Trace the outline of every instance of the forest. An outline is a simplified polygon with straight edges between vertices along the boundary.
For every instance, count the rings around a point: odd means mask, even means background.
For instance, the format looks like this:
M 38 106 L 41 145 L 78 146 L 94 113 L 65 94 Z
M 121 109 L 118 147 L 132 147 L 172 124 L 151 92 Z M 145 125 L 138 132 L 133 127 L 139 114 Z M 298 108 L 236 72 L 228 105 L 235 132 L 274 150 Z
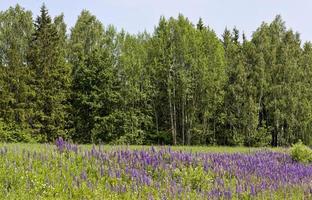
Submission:
M 298 33 L 287 27 L 279 14 L 271 23 L 263 22 L 248 39 L 243 32 L 235 28 L 230 30 L 226 28 L 220 37 L 201 19 L 195 24 L 181 14 L 175 18 L 161 17 L 152 34 L 144 31 L 137 34 L 130 34 L 124 30 L 118 30 L 112 25 L 104 25 L 89 11 L 83 10 L 72 28 L 67 27 L 64 21 L 64 15 L 50 16 L 46 7 L 42 6 L 39 16 L 35 16 L 27 10 L 18 5 L 0 12 L 0 142 L 53 142 L 59 137 L 78 143 L 125 144 L 147 145 L 151 144 L 188 145 L 269 146 L 288 146 L 300 140 L 307 145 L 312 144 L 312 43 L 302 42 Z

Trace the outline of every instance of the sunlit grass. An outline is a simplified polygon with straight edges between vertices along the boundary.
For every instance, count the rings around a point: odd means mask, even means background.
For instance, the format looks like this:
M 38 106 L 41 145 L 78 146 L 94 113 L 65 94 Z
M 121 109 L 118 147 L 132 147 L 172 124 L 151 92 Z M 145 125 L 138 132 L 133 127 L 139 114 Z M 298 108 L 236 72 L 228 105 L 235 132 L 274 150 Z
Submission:
M 287 152 L 287 148 L 279 147 L 258 147 L 228 146 L 175 146 L 145 145 L 99 145 L 87 144 L 85 145 L 79 145 L 78 144 L 79 148 L 86 149 L 90 149 L 94 146 L 97 148 L 102 148 L 100 149 L 108 151 L 110 150 L 128 148 L 126 149 L 135 150 L 148 149 L 152 147 L 152 146 L 157 149 L 164 147 L 169 147 L 173 150 L 186 152 L 190 152 L 197 153 L 195 152 L 210 153 L 249 153 L 262 150 L 267 150 L 283 152 Z M 26 143 L 0 143 L 0 147 L 7 146 L 5 147 L 16 149 L 24 149 L 38 151 L 42 150 L 43 148 L 47 148 L 47 147 L 55 144 L 51 143 L 53 144 L 40 144 L 36 143 L 32 144 Z

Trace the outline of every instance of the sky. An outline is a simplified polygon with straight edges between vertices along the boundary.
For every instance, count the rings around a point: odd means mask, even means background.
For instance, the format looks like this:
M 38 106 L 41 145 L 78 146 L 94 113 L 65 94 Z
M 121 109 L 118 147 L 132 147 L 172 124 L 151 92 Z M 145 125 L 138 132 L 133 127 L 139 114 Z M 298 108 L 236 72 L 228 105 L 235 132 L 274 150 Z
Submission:
M 263 21 L 270 22 L 274 19 L 276 15 L 280 14 L 285 22 L 287 27 L 295 31 L 299 32 L 303 41 L 312 41 L 312 0 L 0 0 L 0 10 L 5 10 L 11 6 L 18 4 L 27 9 L 32 11 L 34 15 L 38 15 L 41 6 L 44 2 L 49 10 L 50 15 L 54 16 L 64 12 L 66 22 L 69 28 L 75 24 L 78 16 L 83 9 L 87 9 L 93 14 L 106 26 L 109 24 L 115 25 L 119 30 L 124 29 L 131 33 L 136 33 L 146 31 L 151 33 L 158 23 L 160 16 L 171 17 L 177 17 L 179 13 L 189 18 L 195 25 L 200 17 L 201 17 L 206 25 L 213 29 L 220 37 L 226 27 L 230 29 L 236 27 L 248 37 L 260 26 Z

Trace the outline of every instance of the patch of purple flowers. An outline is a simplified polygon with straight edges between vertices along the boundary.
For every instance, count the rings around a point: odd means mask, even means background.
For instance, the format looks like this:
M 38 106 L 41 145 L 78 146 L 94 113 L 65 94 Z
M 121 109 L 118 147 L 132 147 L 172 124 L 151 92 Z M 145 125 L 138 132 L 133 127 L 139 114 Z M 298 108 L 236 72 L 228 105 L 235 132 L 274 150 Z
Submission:
M 58 137 L 60 138 L 56 139 L 55 144 L 57 148 L 58 151 L 62 153 L 63 152 L 67 151 L 67 152 L 71 151 L 77 153 L 78 151 L 78 146 L 76 144 L 72 144 L 64 140 L 62 139 L 64 138 Z
M 100 173 L 99 177 L 105 176 L 105 173 L 110 177 L 118 179 L 124 179 L 128 181 L 137 188 L 147 186 L 151 186 L 155 188 L 160 188 L 167 184 L 171 186 L 164 193 L 170 197 L 176 197 L 191 190 L 202 194 L 207 197 L 215 198 L 232 199 L 232 197 L 240 197 L 243 195 L 251 197 L 255 197 L 260 193 L 277 191 L 287 187 L 292 187 L 308 185 L 312 182 L 312 166 L 294 162 L 288 154 L 268 151 L 260 151 L 249 154 L 237 153 L 232 154 L 210 153 L 194 153 L 173 151 L 169 148 L 159 148 L 157 151 L 155 147 L 143 150 L 116 149 L 112 151 L 103 151 L 94 147 L 89 151 L 83 152 L 86 159 L 93 159 L 97 160 L 97 171 Z M 185 177 L 178 177 L 174 175 L 176 169 L 182 170 L 187 168 L 200 169 L 204 176 L 193 179 L 204 184 L 198 184 L 190 179 L 190 181 L 184 180 Z M 70 151 L 77 153 L 78 148 L 66 142 L 61 138 L 56 141 L 56 145 L 59 152 Z M 209 185 L 209 173 L 214 184 L 208 187 L 204 185 Z M 87 179 L 87 174 L 83 174 L 82 180 Z M 197 176 L 195 174 L 189 176 Z

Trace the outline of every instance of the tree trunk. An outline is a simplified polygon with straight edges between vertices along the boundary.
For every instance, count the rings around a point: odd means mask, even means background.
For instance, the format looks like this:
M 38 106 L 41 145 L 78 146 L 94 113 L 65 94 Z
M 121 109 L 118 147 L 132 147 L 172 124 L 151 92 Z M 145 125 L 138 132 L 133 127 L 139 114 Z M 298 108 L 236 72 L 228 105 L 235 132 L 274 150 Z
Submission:
M 159 138 L 159 123 L 158 125 L 159 121 L 158 123 L 158 118 L 156 106 L 156 104 L 154 101 L 154 112 L 155 118 L 156 132 L 158 139 L 158 145 L 160 143 Z
M 185 109 L 184 105 L 185 103 L 185 99 L 183 96 L 182 98 L 182 131 L 181 129 L 182 133 L 182 144 L 185 145 L 185 115 L 184 111 L 185 113 Z
M 168 95 L 169 101 L 169 106 L 170 114 L 171 130 L 173 143 L 175 146 L 175 137 L 174 124 L 173 113 L 172 106 L 171 91 L 169 91 L 169 97 Z
M 174 136 L 173 141 L 175 146 L 177 143 L 177 122 L 176 107 L 176 99 L 175 101 L 176 97 L 175 85 L 173 82 L 173 114 L 174 130 Z
M 171 129 L 172 139 L 173 145 L 176 145 L 176 136 L 175 132 L 176 134 L 174 119 L 174 111 L 175 107 L 173 110 L 172 93 L 171 87 L 172 83 L 172 79 L 171 74 L 170 75 L 172 68 L 171 70 L 171 66 L 168 72 L 168 95 L 170 115 Z

